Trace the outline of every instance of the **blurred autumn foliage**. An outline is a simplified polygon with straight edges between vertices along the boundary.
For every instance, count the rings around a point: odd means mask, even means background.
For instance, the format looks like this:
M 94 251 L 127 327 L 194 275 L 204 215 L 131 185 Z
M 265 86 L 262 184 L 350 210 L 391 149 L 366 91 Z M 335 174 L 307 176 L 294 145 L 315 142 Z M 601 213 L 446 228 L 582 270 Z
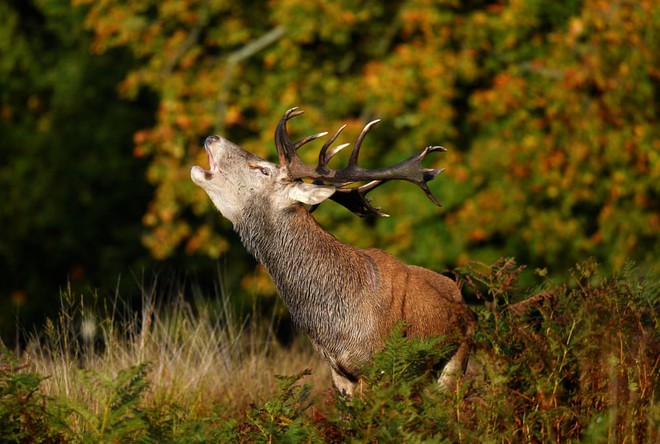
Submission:
M 660 76 L 660 5 L 653 1 L 414 1 L 397 2 L 292 0 L 255 2 L 172 0 L 139 2 L 75 0 L 73 4 L 89 7 L 85 27 L 94 32 L 93 52 L 102 53 L 114 47 L 128 47 L 139 62 L 121 82 L 120 91 L 130 99 L 143 87 L 152 90 L 160 97 L 155 125 L 134 134 L 135 156 L 149 156 L 148 180 L 157 188 L 143 221 L 150 230 L 143 240 L 157 259 L 169 256 L 179 246 L 218 258 L 228 247 L 222 230 L 209 227 L 208 214 L 213 212 L 208 198 L 188 180 L 190 163 L 207 163 L 199 141 L 205 134 L 220 133 L 262 156 L 272 156 L 272 131 L 278 118 L 288 107 L 301 105 L 307 116 L 291 125 L 301 134 L 337 128 L 342 122 L 349 122 L 349 142 L 366 119 L 381 117 L 385 123 L 368 139 L 370 163 L 389 164 L 430 143 L 442 143 L 451 148 L 450 154 L 435 161 L 448 169 L 435 185 L 445 200 L 445 211 L 438 211 L 415 189 L 394 185 L 376 196 L 377 202 L 394 213 L 392 221 L 357 221 L 340 210 L 329 209 L 320 218 L 349 243 L 384 246 L 407 259 L 431 267 L 459 264 L 467 259 L 493 260 L 502 255 L 516 256 L 520 262 L 561 270 L 591 255 L 614 269 L 628 258 L 657 265 L 660 227 L 660 126 L 658 120 L 658 83 Z
M 339 238 L 355 245 L 384 247 L 405 261 L 441 270 L 473 260 L 492 262 L 501 256 L 515 256 L 519 262 L 557 274 L 591 255 L 613 271 L 629 258 L 657 273 L 660 254 L 660 3 L 652 0 L 554 0 L 468 1 L 450 0 L 368 1 L 290 0 L 255 2 L 220 0 L 70 0 L 35 0 L 27 2 L 53 22 L 61 18 L 53 10 L 72 9 L 69 27 L 89 52 L 78 51 L 74 57 L 112 62 L 81 87 L 90 89 L 121 75 L 114 84 L 125 104 L 140 106 L 142 126 L 132 129 L 132 154 L 146 165 L 146 177 L 153 190 L 143 211 L 141 240 L 156 259 L 195 254 L 218 259 L 235 243 L 229 224 L 219 218 L 205 194 L 188 179 L 191 164 L 208 164 L 200 143 L 205 136 L 217 132 L 262 157 L 275 158 L 272 136 L 276 122 L 286 109 L 299 105 L 306 113 L 290 124 L 290 131 L 300 136 L 349 124 L 338 143 L 353 141 L 366 121 L 382 117 L 383 121 L 366 139 L 361 162 L 367 166 L 392 164 L 429 144 L 442 144 L 450 150 L 427 161 L 447 171 L 431 184 L 445 208 L 435 208 L 414 185 L 390 183 L 372 194 L 375 202 L 393 217 L 359 220 L 336 204 L 325 204 L 316 214 L 321 223 Z M 4 94 L 1 118 L 7 126 L 14 119 Z M 103 128 L 129 128 L 120 115 Z M 153 97 L 153 106 L 136 105 L 146 97 Z M 308 147 L 304 155 L 314 158 L 314 147 Z M 110 160 L 124 155 L 116 150 Z

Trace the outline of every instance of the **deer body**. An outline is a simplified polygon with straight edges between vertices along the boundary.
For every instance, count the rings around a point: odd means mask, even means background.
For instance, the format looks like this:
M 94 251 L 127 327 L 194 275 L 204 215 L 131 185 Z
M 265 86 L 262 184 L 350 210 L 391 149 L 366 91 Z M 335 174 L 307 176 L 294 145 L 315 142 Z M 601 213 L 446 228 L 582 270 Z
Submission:
M 191 173 L 193 181 L 205 189 L 220 211 L 230 220 L 245 246 L 268 270 L 297 327 L 305 332 L 330 365 L 335 386 L 341 391 L 351 395 L 363 368 L 389 335 L 397 322 L 404 321 L 410 336 L 444 335 L 460 346 L 445 367 L 440 380 L 448 385 L 465 370 L 469 353 L 467 338 L 472 328 L 473 318 L 465 304 L 455 283 L 446 277 L 421 267 L 405 265 L 384 251 L 376 249 L 360 249 L 340 242 L 321 227 L 302 204 L 318 204 L 336 193 L 334 186 L 314 185 L 291 179 L 288 169 L 268 162 L 217 136 L 211 136 L 205 143 L 211 165 L 209 172 L 195 166 Z

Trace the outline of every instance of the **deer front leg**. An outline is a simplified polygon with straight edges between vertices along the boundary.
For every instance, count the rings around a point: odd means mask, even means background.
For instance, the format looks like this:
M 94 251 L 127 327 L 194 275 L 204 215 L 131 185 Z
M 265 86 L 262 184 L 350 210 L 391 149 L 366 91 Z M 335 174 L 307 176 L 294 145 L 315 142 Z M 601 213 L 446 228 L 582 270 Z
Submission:
M 471 347 L 469 343 L 466 341 L 461 344 L 456 352 L 444 367 L 438 381 L 447 391 L 452 392 L 456 390 L 459 379 L 466 373 Z
M 341 393 L 347 396 L 353 396 L 354 390 L 356 384 L 341 374 L 331 367 L 331 373 L 333 382 L 337 390 Z

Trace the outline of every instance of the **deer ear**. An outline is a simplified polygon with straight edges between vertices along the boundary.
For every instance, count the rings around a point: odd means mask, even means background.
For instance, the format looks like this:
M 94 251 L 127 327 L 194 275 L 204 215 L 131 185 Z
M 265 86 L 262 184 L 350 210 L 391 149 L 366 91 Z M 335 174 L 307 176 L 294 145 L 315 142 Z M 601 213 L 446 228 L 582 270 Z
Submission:
M 333 195 L 336 189 L 334 186 L 320 185 L 310 184 L 302 182 L 295 182 L 289 186 L 289 197 L 292 199 L 308 205 L 317 205 L 324 201 Z

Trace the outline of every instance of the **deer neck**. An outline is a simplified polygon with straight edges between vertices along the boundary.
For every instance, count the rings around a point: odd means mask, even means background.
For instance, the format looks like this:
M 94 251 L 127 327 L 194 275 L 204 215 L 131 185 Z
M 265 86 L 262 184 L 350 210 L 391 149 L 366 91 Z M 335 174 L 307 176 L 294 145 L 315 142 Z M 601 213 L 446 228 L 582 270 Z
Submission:
M 359 296 L 364 288 L 373 288 L 375 277 L 374 264 L 362 250 L 343 244 L 321 227 L 305 208 L 298 206 L 285 212 L 256 211 L 245 217 L 235 227 L 247 249 L 267 268 L 291 314 L 294 321 L 314 337 L 313 329 L 343 319 L 349 312 L 351 306 L 359 302 Z M 263 205 L 251 205 L 250 208 L 263 209 Z

